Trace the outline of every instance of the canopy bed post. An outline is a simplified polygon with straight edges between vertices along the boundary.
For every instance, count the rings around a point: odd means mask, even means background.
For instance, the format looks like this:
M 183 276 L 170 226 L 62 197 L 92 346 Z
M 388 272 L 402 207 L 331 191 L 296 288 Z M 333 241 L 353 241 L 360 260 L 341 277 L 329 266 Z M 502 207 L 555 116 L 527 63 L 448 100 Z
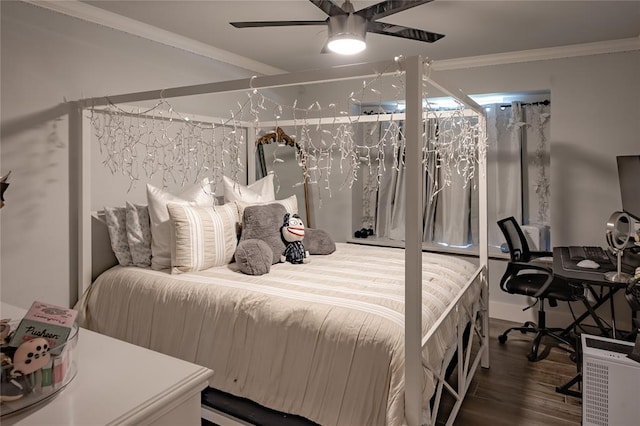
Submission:
M 91 176 L 90 172 L 91 158 L 91 145 L 85 142 L 90 140 L 90 127 L 87 118 L 83 116 L 84 109 L 82 102 L 70 102 L 69 107 L 69 183 L 69 248 L 70 252 L 69 265 L 70 270 L 69 279 L 71 283 L 77 283 L 77 286 L 70 286 L 69 295 L 70 306 L 74 305 L 91 283 L 92 254 L 91 249 Z
M 481 358 L 481 366 L 488 369 L 490 363 L 488 346 L 489 342 L 489 287 L 488 282 L 489 278 L 488 257 L 488 192 L 486 162 L 486 152 L 479 154 L 479 181 L 478 185 L 479 207 L 479 260 L 483 273 L 481 279 L 488 284 L 483 286 L 482 297 L 483 306 L 484 311 L 482 317 L 483 342 L 486 346 Z M 481 127 L 486 133 L 486 116 L 483 114 L 478 116 L 481 121 Z
M 422 228 L 423 192 L 421 175 L 422 171 L 422 87 L 423 65 L 422 57 L 407 58 L 405 74 L 406 108 L 405 155 L 406 179 L 405 254 L 405 409 L 407 424 L 412 426 L 421 424 L 423 379 L 422 364 L 422 233 L 416 231 Z

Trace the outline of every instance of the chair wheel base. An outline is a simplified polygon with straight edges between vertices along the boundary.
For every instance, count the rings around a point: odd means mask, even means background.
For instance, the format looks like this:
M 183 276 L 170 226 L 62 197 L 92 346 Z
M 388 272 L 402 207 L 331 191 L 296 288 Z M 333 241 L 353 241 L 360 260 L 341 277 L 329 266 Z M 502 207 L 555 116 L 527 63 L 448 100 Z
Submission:
M 527 355 L 527 359 L 531 362 L 533 362 L 537 361 L 537 354 L 532 352 L 529 352 Z
M 506 343 L 507 339 L 507 335 L 503 334 L 501 335 L 499 335 L 498 338 L 499 343 L 502 344 Z

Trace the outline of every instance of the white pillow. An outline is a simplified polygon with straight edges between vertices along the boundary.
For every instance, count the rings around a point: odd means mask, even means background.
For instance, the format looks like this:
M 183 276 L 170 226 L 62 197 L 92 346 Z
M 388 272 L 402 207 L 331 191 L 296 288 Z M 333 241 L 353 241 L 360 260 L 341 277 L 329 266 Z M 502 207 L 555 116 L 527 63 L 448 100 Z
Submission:
M 248 203 L 266 202 L 275 200 L 275 192 L 273 182 L 273 174 L 270 174 L 248 186 L 240 184 L 225 176 L 223 176 L 224 195 L 224 202 L 227 203 L 237 201 L 250 202 Z
M 249 206 L 260 205 L 276 204 L 280 204 L 284 206 L 287 212 L 293 214 L 298 214 L 298 209 L 297 198 L 295 194 L 285 199 L 279 200 L 275 200 L 264 202 L 254 202 L 252 203 L 236 200 L 235 203 L 237 207 L 239 215 L 240 223 L 242 223 L 245 208 Z
M 180 195 L 173 195 L 162 189 L 147 184 L 147 197 L 152 240 L 151 245 L 152 256 L 151 261 L 151 268 L 157 270 L 170 268 L 171 264 L 171 226 L 169 213 L 167 207 L 167 203 L 196 206 L 213 206 L 213 197 L 210 190 L 210 185 L 207 177 L 203 181 L 185 189 Z
M 171 259 L 172 273 L 178 273 L 199 271 L 216 266 L 222 266 L 231 262 L 237 246 L 236 226 L 238 213 L 234 203 L 230 203 L 220 206 L 194 207 L 169 203 L 168 208 L 173 229 L 171 251 Z

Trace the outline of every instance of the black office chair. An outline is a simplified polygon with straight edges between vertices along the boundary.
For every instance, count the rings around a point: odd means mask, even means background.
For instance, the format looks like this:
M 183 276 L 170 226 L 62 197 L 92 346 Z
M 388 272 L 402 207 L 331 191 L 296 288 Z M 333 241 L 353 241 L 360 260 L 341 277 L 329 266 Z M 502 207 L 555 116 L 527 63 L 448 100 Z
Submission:
M 538 303 L 538 315 L 537 324 L 530 321 L 525 322 L 522 326 L 510 328 L 498 337 L 501 344 L 506 342 L 508 333 L 515 329 L 523 333 L 536 333 L 530 351 L 526 357 L 531 361 L 539 360 L 538 350 L 543 337 L 548 336 L 572 349 L 576 345 L 561 333 L 566 330 L 559 328 L 550 328 L 546 327 L 545 299 L 554 308 L 559 300 L 569 302 L 579 300 L 581 290 L 576 288 L 567 282 L 554 277 L 551 263 L 546 262 L 541 257 L 547 257 L 552 262 L 552 253 L 548 252 L 530 251 L 524 233 L 513 216 L 497 222 L 506 239 L 510 254 L 510 260 L 506 270 L 500 282 L 500 287 L 504 292 L 529 296 L 536 299 L 536 303 L 524 309 L 528 309 Z

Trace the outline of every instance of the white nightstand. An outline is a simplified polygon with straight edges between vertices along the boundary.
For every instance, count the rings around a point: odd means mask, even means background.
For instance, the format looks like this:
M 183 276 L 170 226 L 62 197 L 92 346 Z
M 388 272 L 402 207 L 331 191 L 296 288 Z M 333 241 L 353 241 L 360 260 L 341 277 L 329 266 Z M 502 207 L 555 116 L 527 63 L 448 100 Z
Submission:
M 74 356 L 77 361 L 78 374 L 61 392 L 43 404 L 23 412 L 2 419 L 2 425 L 114 425 L 118 424 L 155 425 L 201 425 L 201 391 L 208 386 L 208 379 L 214 373 L 209 369 L 155 352 L 81 328 Z M 2 317 L 20 318 L 26 311 L 2 303 Z

